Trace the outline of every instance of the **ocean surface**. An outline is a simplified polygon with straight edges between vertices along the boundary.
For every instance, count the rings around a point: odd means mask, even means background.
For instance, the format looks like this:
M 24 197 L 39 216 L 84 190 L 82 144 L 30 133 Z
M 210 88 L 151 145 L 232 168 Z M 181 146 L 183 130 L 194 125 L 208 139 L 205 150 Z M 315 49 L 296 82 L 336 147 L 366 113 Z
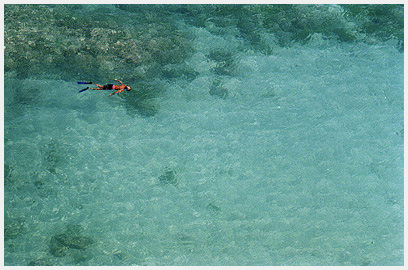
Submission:
M 403 265 L 403 133 L 403 5 L 5 5 L 4 200 L 4 265 L 240 265 Z M 133 90 L 108 97 L 112 91 L 78 91 L 88 85 L 78 85 L 79 80 L 101 84 L 116 83 L 116 78 L 131 86 Z

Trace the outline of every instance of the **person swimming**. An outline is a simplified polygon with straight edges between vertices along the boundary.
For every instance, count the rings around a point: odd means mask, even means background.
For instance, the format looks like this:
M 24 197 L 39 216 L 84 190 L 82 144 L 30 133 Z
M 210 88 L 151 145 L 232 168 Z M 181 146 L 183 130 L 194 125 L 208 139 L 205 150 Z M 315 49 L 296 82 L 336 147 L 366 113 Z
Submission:
M 109 97 L 115 94 L 123 92 L 124 90 L 129 91 L 131 90 L 131 87 L 127 85 L 123 84 L 124 83 L 117 79 L 114 80 L 117 81 L 121 84 L 120 85 L 108 84 L 105 85 L 95 84 L 98 88 L 93 88 L 87 87 L 79 91 L 79 93 L 89 89 L 94 90 L 117 90 L 117 91 L 109 95 Z M 94 84 L 91 82 L 78 82 L 78 84 Z

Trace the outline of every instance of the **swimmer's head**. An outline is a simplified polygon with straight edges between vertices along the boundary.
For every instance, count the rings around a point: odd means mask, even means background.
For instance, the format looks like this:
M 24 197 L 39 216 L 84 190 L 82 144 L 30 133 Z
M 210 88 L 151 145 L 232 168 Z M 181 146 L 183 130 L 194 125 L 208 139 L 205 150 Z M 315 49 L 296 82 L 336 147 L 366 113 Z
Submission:
M 125 86 L 125 90 L 130 91 L 131 89 L 131 87 L 129 86 Z

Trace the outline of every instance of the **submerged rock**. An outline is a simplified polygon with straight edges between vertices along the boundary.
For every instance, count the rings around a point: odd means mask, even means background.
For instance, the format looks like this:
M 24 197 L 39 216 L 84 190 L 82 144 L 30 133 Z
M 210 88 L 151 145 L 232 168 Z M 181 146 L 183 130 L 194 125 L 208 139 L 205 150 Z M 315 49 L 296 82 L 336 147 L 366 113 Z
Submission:
M 57 257 L 61 257 L 67 255 L 67 251 L 70 249 L 84 250 L 89 248 L 94 242 L 92 238 L 84 235 L 79 234 L 79 231 L 77 227 L 72 227 L 72 226 L 67 228 L 67 229 L 64 233 L 55 235 L 51 238 L 49 248 L 50 246 L 50 253 Z M 85 257 L 89 257 L 87 254 Z M 75 256 L 78 257 L 78 254 Z
M 65 246 L 70 248 L 79 249 L 85 249 L 89 247 L 93 242 L 93 241 L 90 237 L 84 236 L 73 236 L 65 234 L 59 234 L 61 235 L 56 235 L 50 240 L 60 245 Z
M 29 262 L 28 266 L 50 266 L 54 265 L 47 259 L 41 258 L 39 259 L 33 260 Z
M 5 217 L 4 224 L 4 240 L 14 239 L 21 235 L 23 235 L 26 231 L 26 227 L 24 218 L 9 218 Z
M 59 149 L 59 144 L 55 139 L 51 138 L 42 148 L 41 150 L 43 158 L 43 164 L 44 166 L 48 171 L 52 173 L 56 173 L 56 169 L 61 162 L 63 158 L 63 157 L 60 150 Z
M 167 184 L 177 185 L 178 183 L 177 175 L 175 170 L 169 169 L 167 171 L 162 174 L 159 178 L 160 183 Z
M 235 72 L 235 63 L 234 58 L 232 53 L 226 51 L 218 50 L 214 50 L 216 51 L 211 51 L 208 56 L 208 58 L 215 62 L 216 66 L 212 68 L 213 72 L 217 75 L 226 76 L 233 76 Z
M 210 88 L 209 93 L 210 95 L 220 97 L 218 98 L 226 99 L 228 96 L 228 90 L 224 87 L 223 87 L 220 79 L 215 79 L 212 84 Z
M 51 239 L 49 247 L 50 249 L 50 253 L 55 256 L 57 257 L 61 257 L 66 255 L 66 250 L 67 252 L 68 247 L 64 245 L 59 241 L 58 237 L 53 236 Z
M 209 203 L 206 208 L 208 209 L 206 210 L 217 213 L 221 211 L 221 208 L 215 204 L 213 203 Z
M 12 181 L 12 174 L 14 170 L 12 166 L 6 163 L 4 165 L 4 184 L 6 185 L 11 183 Z

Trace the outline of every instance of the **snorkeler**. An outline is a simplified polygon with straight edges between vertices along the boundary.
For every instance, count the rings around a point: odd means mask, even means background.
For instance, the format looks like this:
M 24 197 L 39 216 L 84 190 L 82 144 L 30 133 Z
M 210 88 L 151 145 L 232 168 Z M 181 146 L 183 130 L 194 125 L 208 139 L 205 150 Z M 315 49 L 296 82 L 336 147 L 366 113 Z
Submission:
M 120 80 L 116 79 L 114 80 L 118 81 L 121 85 L 116 85 L 110 84 L 104 85 L 94 84 L 99 88 L 92 88 L 88 87 L 83 89 L 79 91 L 79 93 L 89 89 L 94 90 L 117 90 L 117 91 L 109 95 L 110 96 L 114 95 L 114 94 L 123 92 L 124 90 L 129 91 L 131 90 L 131 87 L 124 84 Z M 78 84 L 92 84 L 92 82 L 78 82 Z

